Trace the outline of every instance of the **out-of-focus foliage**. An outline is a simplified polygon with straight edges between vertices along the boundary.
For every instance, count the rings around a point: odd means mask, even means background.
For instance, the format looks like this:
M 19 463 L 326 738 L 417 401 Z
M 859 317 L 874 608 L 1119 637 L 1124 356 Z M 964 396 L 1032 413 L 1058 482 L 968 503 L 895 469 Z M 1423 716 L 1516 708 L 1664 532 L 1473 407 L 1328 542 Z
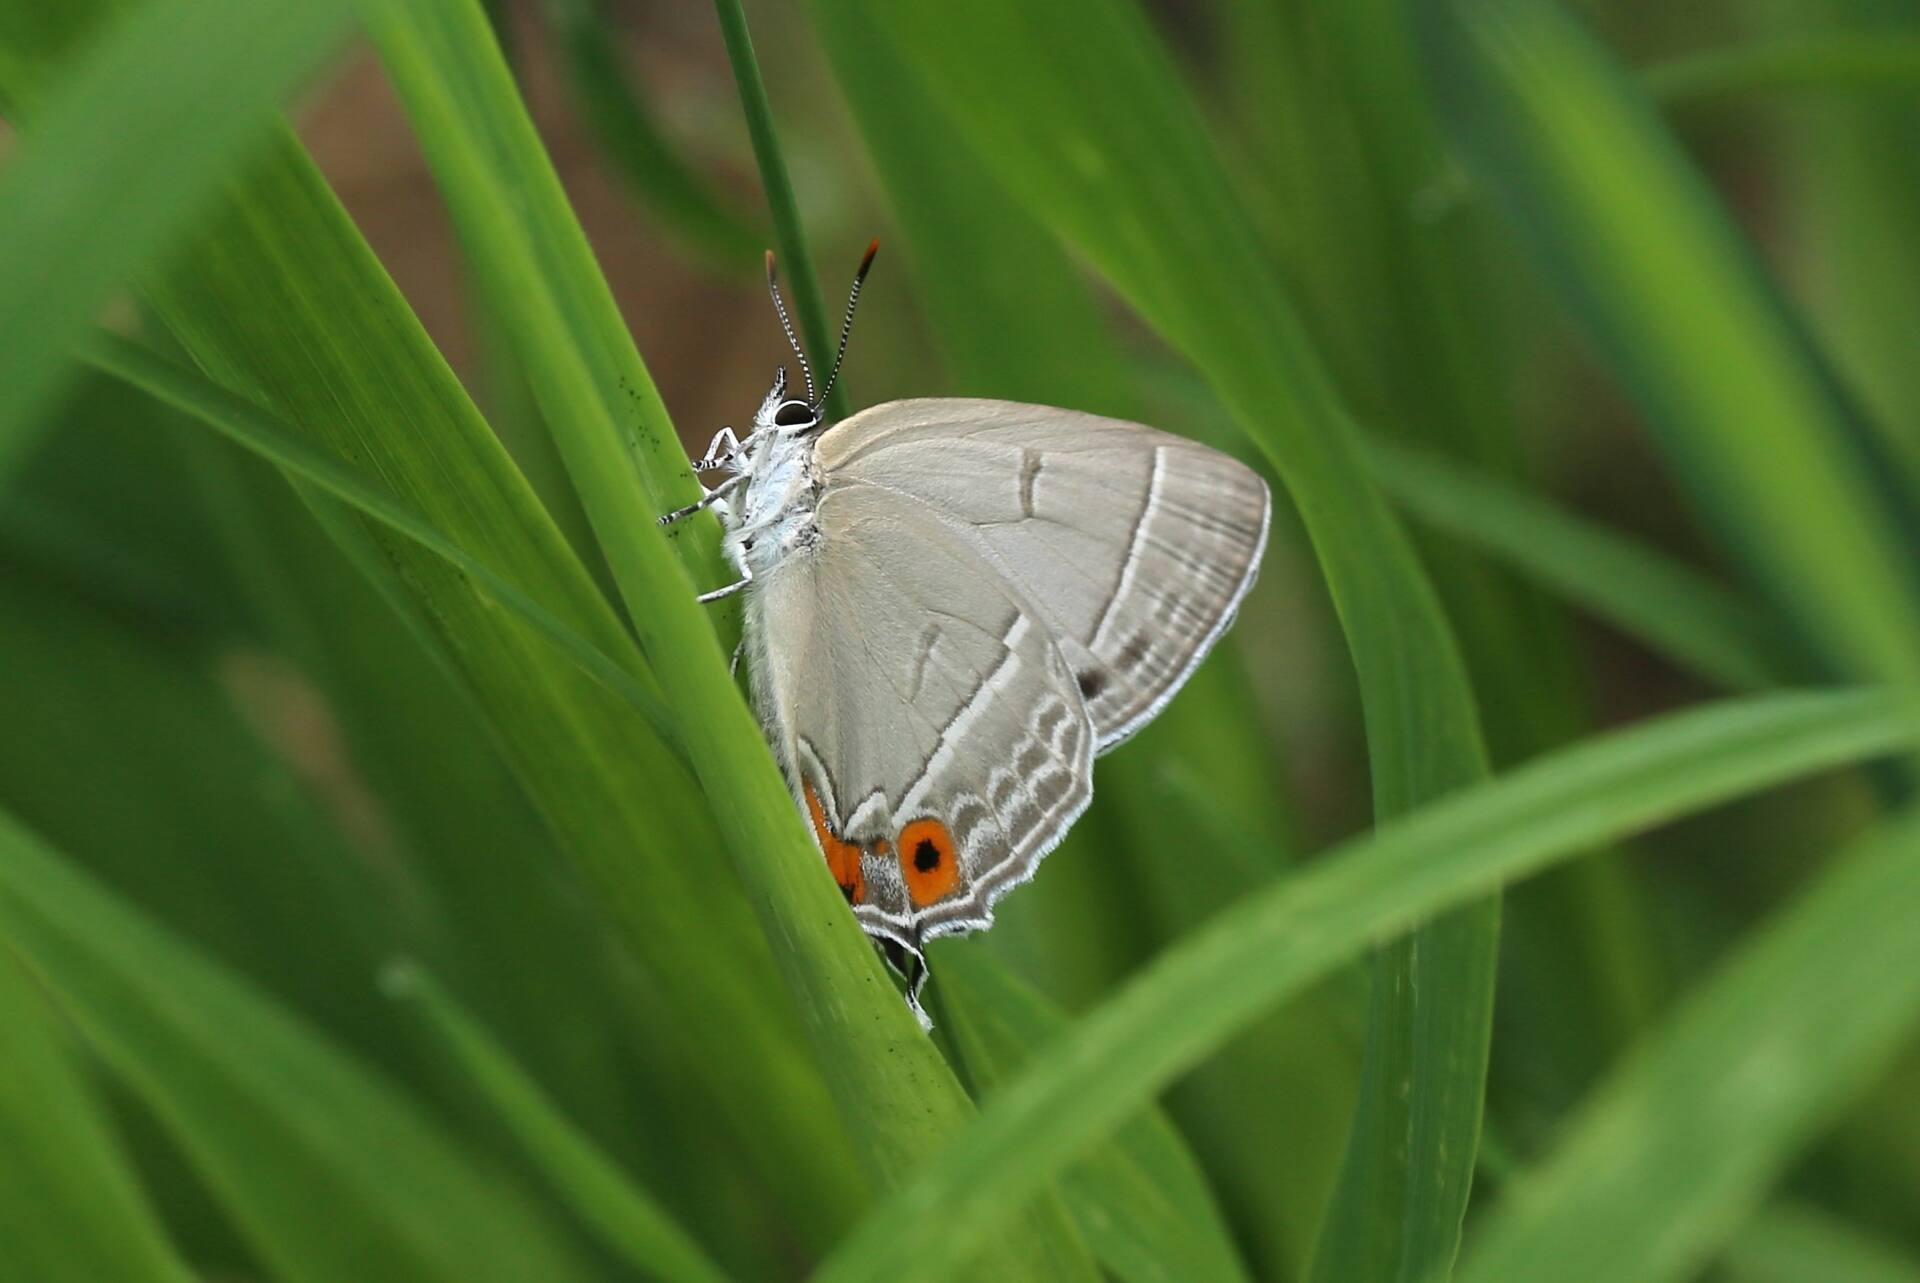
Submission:
M 1723 0 L 1704 7 L 1535 0 L 653 4 L 635 0 L 303 0 L 266 9 L 229 0 L 0 0 L 0 904 L 0 1280 L 1037 1279 L 1427 1281 L 1920 1278 L 1920 832 L 1911 812 L 1920 729 L 1920 292 L 1920 5 L 1907 0 Z M 819 365 L 841 276 L 876 232 L 885 244 L 855 328 L 847 403 L 957 393 L 1065 403 L 1191 434 L 1266 468 L 1280 501 L 1262 582 L 1224 645 L 1156 723 L 1098 767 L 1095 806 L 988 935 L 938 944 L 924 1037 L 834 890 L 725 666 L 739 615 L 692 602 L 721 572 L 710 518 L 662 533 L 653 518 L 694 494 L 682 451 L 751 412 L 785 343 L 752 282 L 762 235 L 775 244 Z

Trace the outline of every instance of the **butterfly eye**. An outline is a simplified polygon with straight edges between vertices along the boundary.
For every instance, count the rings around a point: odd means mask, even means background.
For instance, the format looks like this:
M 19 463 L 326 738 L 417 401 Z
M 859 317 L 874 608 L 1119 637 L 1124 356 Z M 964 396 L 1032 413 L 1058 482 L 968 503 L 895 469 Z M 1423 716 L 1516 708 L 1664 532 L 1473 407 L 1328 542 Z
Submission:
M 774 425 L 781 427 L 803 427 L 810 426 L 817 421 L 815 413 L 808 403 L 796 400 L 788 400 L 779 405 L 774 414 Z

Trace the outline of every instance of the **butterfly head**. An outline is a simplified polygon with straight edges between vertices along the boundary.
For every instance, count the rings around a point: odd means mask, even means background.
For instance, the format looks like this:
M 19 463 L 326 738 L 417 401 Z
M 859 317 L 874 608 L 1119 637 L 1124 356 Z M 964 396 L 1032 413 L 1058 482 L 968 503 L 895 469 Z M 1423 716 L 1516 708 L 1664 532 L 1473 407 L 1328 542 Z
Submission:
M 755 414 L 753 424 L 756 435 L 766 433 L 778 436 L 798 435 L 812 430 L 821 424 L 819 408 L 806 400 L 790 397 L 785 366 L 776 370 L 773 382 Z
M 755 429 L 771 429 L 785 436 L 809 432 L 822 425 L 824 404 L 836 381 L 845 358 L 855 308 L 865 278 L 877 253 L 878 243 L 876 238 L 870 243 L 853 280 L 844 316 L 834 363 L 824 384 L 816 391 L 811 366 L 790 319 L 778 287 L 774 253 L 769 249 L 765 259 L 769 292 L 783 330 L 798 361 L 807 392 L 806 400 L 786 397 L 786 368 L 777 369 L 774 383 L 756 415 Z
M 781 371 L 756 416 L 756 429 L 767 429 L 780 436 L 797 436 L 813 431 L 822 424 L 820 408 L 804 400 L 785 397 L 782 383 L 785 371 Z

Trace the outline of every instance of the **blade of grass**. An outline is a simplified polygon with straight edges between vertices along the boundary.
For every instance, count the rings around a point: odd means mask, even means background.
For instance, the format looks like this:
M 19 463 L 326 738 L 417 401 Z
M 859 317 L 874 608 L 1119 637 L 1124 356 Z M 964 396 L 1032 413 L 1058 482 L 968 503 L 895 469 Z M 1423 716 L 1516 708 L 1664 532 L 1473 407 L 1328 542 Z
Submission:
M 142 917 L 51 853 L 9 817 L 0 815 L 0 935 L 31 964 L 116 1072 L 172 1132 L 275 1276 L 293 1281 L 354 1279 L 372 1282 L 585 1280 L 593 1277 L 512 1184 L 481 1170 L 387 1085 L 265 997 Z
M 10 953 L 0 949 L 0 1060 L 7 1066 L 0 1078 L 0 1151 L 8 1156 L 0 1169 L 0 1276 L 7 1283 L 94 1283 L 105 1278 L 133 1283 L 187 1283 L 194 1276 L 174 1252 L 84 1077 L 69 1033 Z
M 1512 288 L 1487 266 L 1499 257 L 1498 229 L 1479 203 L 1436 201 L 1455 171 L 1435 116 L 1404 0 L 1307 0 L 1301 53 L 1282 54 L 1276 36 L 1238 60 L 1249 71 L 1267 61 L 1311 65 L 1323 40 L 1323 86 L 1300 74 L 1290 110 L 1312 147 L 1303 156 L 1311 170 L 1291 180 L 1298 196 L 1288 209 L 1324 205 L 1322 238 L 1306 242 L 1287 264 L 1288 273 L 1330 276 L 1310 317 L 1317 332 L 1347 339 L 1343 387 L 1367 417 L 1402 439 L 1502 477 L 1519 479 L 1527 456 L 1513 394 L 1520 372 L 1511 336 Z M 1665 982 L 1633 871 L 1616 853 L 1598 852 L 1532 882 L 1503 906 L 1501 1018 L 1517 1019 L 1535 1038 L 1494 1043 L 1488 1091 L 1522 1071 L 1543 1094 L 1570 1100 L 1582 1065 L 1605 1063 L 1653 1015 Z M 1421 553 L 1459 638 L 1496 769 L 1573 741 L 1594 724 L 1583 652 L 1563 611 L 1507 569 L 1428 529 L 1419 530 Z M 1316 1272 L 1325 1283 L 1375 1276 L 1379 1235 L 1356 1211 L 1357 1182 L 1348 1182 L 1321 1236 Z
M 1638 401 L 1698 507 L 1834 670 L 1857 677 L 1920 685 L 1920 614 L 1910 540 L 1887 485 L 1899 471 L 1885 467 L 1751 253 L 1646 100 L 1586 33 L 1546 0 L 1492 0 L 1424 8 L 1429 62 L 1470 169 L 1500 203 Z
M 1686 108 L 1759 93 L 1808 90 L 1853 92 L 1884 91 L 1905 96 L 1920 92 L 1920 36 L 1888 32 L 1837 32 L 1802 34 L 1698 54 L 1650 67 L 1640 74 L 1647 91 L 1666 108 Z
M 530 1077 L 440 985 L 416 965 L 404 962 L 391 965 L 380 980 L 388 996 L 414 1005 L 447 1056 L 483 1096 L 560 1198 L 613 1252 L 645 1277 L 673 1283 L 726 1283 L 727 1276 L 648 1194 L 635 1185 L 569 1120 Z
M 859 1178 L 821 1081 L 799 1053 L 799 1031 L 780 997 L 779 979 L 736 884 L 687 852 L 712 850 L 719 840 L 710 815 L 675 759 L 639 717 L 567 662 L 461 573 L 412 543 L 356 518 L 376 555 L 362 563 L 396 596 L 482 709 L 508 760 L 645 975 L 651 998 L 672 1015 L 658 1045 L 685 1058 L 715 1120 L 743 1141 L 734 1152 L 758 1165 L 802 1238 L 824 1244 L 861 1196 Z M 377 476 L 447 536 L 532 594 L 575 631 L 598 640 L 619 635 L 603 618 L 610 611 L 305 157 L 285 138 L 258 164 L 176 272 L 151 292 L 157 309 L 212 379 L 262 404 L 316 446 Z M 628 668 L 640 662 L 630 643 L 609 655 Z
M 863 1182 L 822 1080 L 800 1052 L 800 1030 L 736 881 L 691 855 L 719 845 L 711 816 L 683 770 L 639 717 L 553 652 L 549 644 L 441 559 L 359 517 L 345 520 L 373 554 L 359 560 L 474 700 L 503 755 L 644 977 L 646 997 L 625 1010 L 701 1098 L 712 1125 L 740 1142 L 714 1151 L 754 1166 L 794 1237 L 817 1248 L 832 1240 L 865 1193 Z M 275 135 L 148 296 L 159 316 L 212 380 L 263 406 L 313 445 L 379 479 L 444 534 L 530 593 L 578 633 L 599 640 L 619 636 L 608 607 L 305 155 L 283 130 Z M 623 387 L 604 312 L 587 305 L 581 352 L 608 361 L 610 388 Z M 0 69 L 37 65 L 55 50 L 23 40 Z M 101 5 L 78 0 L 48 8 L 72 25 L 101 12 Z M 35 89 L 30 77 L 0 85 L 15 100 Z M 629 668 L 639 663 L 631 644 L 609 655 Z M 684 470 L 685 456 L 671 439 L 659 446 Z M 636 450 L 658 440 L 639 430 Z
M 266 887 L 249 896 L 247 872 L 264 866 L 251 852 L 288 844 L 172 842 L 178 855 L 162 861 L 147 847 L 179 821 L 159 819 L 126 846 L 194 887 L 196 906 L 209 900 L 201 879 L 242 909 L 254 936 L 282 952 L 302 926 L 320 940 L 314 954 L 332 964 L 320 1003 L 300 991 L 275 988 L 310 1014 L 347 996 L 380 1014 L 340 1034 L 403 1072 L 438 1083 L 403 1032 L 409 1019 L 364 984 L 379 962 L 404 948 L 448 979 L 583 1124 L 617 1140 L 619 1158 L 640 1163 L 663 1151 L 662 1132 L 633 1125 L 653 1111 L 701 1107 L 659 1082 L 660 1052 L 636 1048 L 629 1038 L 632 968 L 607 966 L 611 941 L 588 891 L 561 860 L 554 839 L 514 778 L 477 710 L 425 641 L 408 631 L 400 594 L 384 599 L 329 535 L 358 540 L 375 568 L 381 555 L 350 509 L 242 450 L 116 379 L 99 380 L 130 399 L 120 416 L 127 444 L 109 448 L 85 441 L 91 471 L 106 461 L 158 487 L 153 464 L 174 451 L 194 464 L 195 486 L 218 529 L 236 583 L 213 582 L 204 590 L 272 606 L 260 615 L 261 642 L 312 679 L 338 723 L 343 755 L 389 826 L 376 861 L 345 854 L 327 861 L 336 871 L 365 865 L 375 884 L 346 903 L 346 918 L 355 923 L 398 917 L 397 929 L 351 930 L 368 941 L 367 952 L 342 950 L 343 925 L 305 898 Z M 139 762 L 121 778 L 145 779 L 158 755 L 149 736 L 129 726 L 121 755 Z M 684 1166 L 681 1188 L 700 1196 L 739 1182 L 738 1176 L 710 1182 L 715 1165 L 738 1157 Z M 257 791 L 212 778 L 178 792 L 212 795 L 222 810 Z M 40 831 L 79 861 L 98 850 L 45 825 Z M 259 916 L 268 905 L 283 905 L 292 922 L 277 925 Z M 94 751 L 86 774 L 113 764 L 113 753 Z M 199 780 L 198 757 L 185 752 L 185 780 Z M 40 811 L 16 803 L 15 813 L 32 825 Z M 399 914 L 370 913 L 391 901 L 405 909 Z M 201 914 L 173 920 L 197 929 Z
M 740 0 L 715 0 L 715 9 L 745 117 L 772 222 L 783 273 L 792 298 L 800 329 L 820 379 L 837 346 L 804 235 L 798 204 L 778 141 L 772 112 Z M 848 393 L 844 385 L 837 385 L 825 405 L 829 420 L 847 416 Z
M 1910 812 L 1855 844 L 1816 885 L 1749 938 L 1577 1113 L 1552 1157 L 1520 1181 L 1489 1220 L 1461 1272 L 1462 1283 L 1500 1283 L 1549 1277 L 1565 1283 L 1628 1279 L 1654 1283 L 1692 1277 L 1801 1143 L 1899 1049 L 1902 1037 L 1920 1018 L 1920 931 L 1914 930 L 1914 907 L 1920 904 L 1920 812 Z
M 1366 476 L 1358 434 L 1214 155 L 1201 120 L 1139 10 L 1131 4 L 989 0 L 957 13 L 933 0 L 871 1 L 851 8 L 888 41 L 869 43 L 915 70 L 922 87 L 1018 199 L 1106 277 L 1138 312 L 1203 372 L 1286 485 L 1307 527 L 1347 637 L 1363 696 L 1376 816 L 1383 821 L 1486 774 L 1473 696 L 1453 636 L 1404 532 Z M 1377 1125 L 1364 1148 L 1367 1203 L 1395 1255 L 1416 1269 L 1453 1255 L 1470 1181 L 1487 1057 L 1498 907 L 1489 899 L 1383 948 L 1378 965 L 1362 1117 Z
M 1920 405 L 1920 384 L 1911 361 L 1920 270 L 1920 147 L 1920 59 L 1907 71 L 1907 92 L 1901 96 L 1862 94 L 1788 103 L 1794 110 L 1773 113 L 1770 119 L 1781 127 L 1778 150 L 1783 157 L 1782 216 L 1794 229 L 1795 261 L 1820 265 L 1818 272 L 1795 272 L 1794 292 L 1825 350 L 1832 352 L 1845 387 L 1865 404 L 1869 424 L 1899 470 L 1909 508 L 1920 507 L 1920 437 L 1907 429 Z M 1829 32 L 1844 31 L 1889 48 L 1914 48 L 1920 32 L 1913 8 L 1870 0 L 1824 0 L 1807 10 L 1783 10 L 1769 18 L 1767 31 L 1791 30 L 1816 47 Z
M 1231 1283 L 1248 1277 L 1203 1174 L 1180 1135 L 1159 1111 L 1151 1107 L 1121 1125 L 1107 1142 L 1095 1146 L 1061 1176 L 1061 1198 L 1109 1272 L 1127 1283 L 1177 1283 L 1186 1279 Z M 1016 1076 L 1038 1049 L 1057 1037 L 1070 1021 L 1041 995 L 979 950 L 947 952 L 939 961 L 943 1009 L 950 1012 L 973 1092 L 984 1099 Z
M 605 157 L 665 230 L 717 268 L 737 277 L 758 272 L 764 236 L 728 207 L 676 149 L 635 87 L 632 70 L 624 64 L 618 34 L 608 19 L 604 0 L 547 0 L 543 13 L 562 50 L 582 119 L 597 140 Z
M 263 410 L 182 367 L 115 335 L 100 333 L 85 349 L 85 360 L 174 407 L 431 552 L 474 579 L 588 675 L 628 702 L 666 742 L 677 747 L 672 724 L 654 682 L 645 670 L 625 668 L 529 596 L 432 527 L 420 514 L 300 440 Z M 595 622 L 612 627 L 610 616 L 598 615 Z M 622 635 L 614 643 L 620 650 L 629 650 Z
M 278 104 L 337 47 L 352 9 L 349 0 L 294 0 L 268 7 L 246 0 L 173 0 L 142 5 L 82 52 L 46 105 L 23 128 L 17 149 L 0 171 L 0 481 L 24 453 L 35 418 L 73 375 L 69 351 L 110 295 L 179 237 L 247 146 L 265 136 Z M 20 32 L 64 21 L 33 13 L 32 4 L 0 16 L 0 59 L 20 44 Z M 0 82 L 29 75 L 18 65 L 0 68 Z
M 1732 690 L 1753 690 L 1788 684 L 1811 667 L 1782 643 L 1780 624 L 1733 590 L 1657 552 L 1508 484 L 1415 447 L 1375 438 L 1368 460 L 1377 482 L 1410 516 L 1493 554 L 1535 582 L 1578 605 L 1677 664 Z
M 917 281 L 951 367 L 951 383 L 936 390 L 1057 404 L 1144 420 L 1137 365 L 1122 355 L 1078 267 L 939 111 L 888 41 L 852 8 L 827 4 L 816 11 L 824 44 L 904 230 Z M 1175 759 L 1209 780 L 1214 807 L 1247 817 L 1246 833 L 1267 839 L 1262 875 L 1273 871 L 1282 831 L 1273 782 L 1281 773 L 1227 657 L 1204 664 L 1170 707 L 1126 751 L 1101 761 L 1093 809 L 1029 891 L 1028 923 L 1053 911 L 1071 930 L 1040 931 L 1050 976 L 1058 976 L 1066 939 L 1117 936 L 1136 958 L 1250 884 L 1244 868 L 1227 873 L 1222 847 L 1206 841 L 1173 868 L 1164 852 L 1192 841 L 1155 783 Z M 1276 1274 L 1303 1251 L 1321 1212 L 1321 1172 L 1339 1157 L 1339 1129 L 1353 1102 L 1341 1069 L 1328 1074 L 1318 1029 L 1303 1028 L 1298 1009 L 1247 1036 L 1193 1077 L 1168 1103 L 1248 1244 L 1256 1274 Z M 1087 886 L 1068 885 L 1076 841 L 1090 841 L 1100 853 Z M 1085 1228 L 1094 1210 L 1077 1205 L 1079 1192 L 1069 1180 L 1060 1192 Z M 1004 924 L 991 944 L 1004 950 Z M 1164 420 L 1190 432 L 1192 420 Z M 1282 1137 L 1288 1158 L 1275 1160 Z M 938 959 L 943 977 L 954 964 Z
M 978 1121 L 909 1185 L 881 1201 L 814 1277 L 820 1283 L 939 1277 L 983 1242 L 1031 1190 L 1251 1019 L 1392 932 L 1584 849 L 1801 775 L 1912 748 L 1920 734 L 1911 704 L 1877 692 L 1816 692 L 1750 697 L 1672 715 L 1560 751 L 1382 827 L 1238 905 L 1173 947 L 1117 994 L 1037 1055 L 1031 1067 L 984 1105 Z
M 715 809 L 728 852 L 778 956 L 819 1065 L 870 1175 L 883 1185 L 893 1184 L 935 1152 L 972 1112 L 964 1093 L 900 1000 L 819 856 L 754 719 L 739 696 L 706 620 L 642 490 L 619 467 L 620 436 L 563 319 L 571 296 L 604 291 L 604 281 L 577 279 L 578 265 L 542 255 L 537 238 L 563 224 L 580 236 L 545 154 L 472 0 L 405 0 L 370 28 L 483 278 L 495 292 L 647 653 L 661 681 L 704 793 L 724 803 Z M 1032 1241 L 1011 1241 L 999 1260 L 1007 1278 L 1052 1269 L 1091 1273 L 1083 1252 L 1041 1231 Z M 540 209 L 540 219 L 524 224 L 516 214 Z

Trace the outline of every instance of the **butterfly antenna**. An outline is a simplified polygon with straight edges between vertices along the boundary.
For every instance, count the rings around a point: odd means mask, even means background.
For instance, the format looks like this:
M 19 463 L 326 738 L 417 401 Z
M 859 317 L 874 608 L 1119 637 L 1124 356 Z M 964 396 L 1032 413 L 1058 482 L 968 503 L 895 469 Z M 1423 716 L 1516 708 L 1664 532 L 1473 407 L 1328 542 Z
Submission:
M 798 360 L 805 381 L 810 403 L 814 398 L 814 384 L 808 360 L 792 324 L 778 287 L 774 252 L 770 248 L 765 255 L 766 272 L 769 291 L 780 322 L 791 347 Z
M 834 386 L 846 355 L 855 310 L 863 283 L 869 271 L 880 243 L 876 237 L 870 243 L 857 270 L 851 287 L 840 333 L 835 360 L 826 383 L 812 404 L 816 414 Z

